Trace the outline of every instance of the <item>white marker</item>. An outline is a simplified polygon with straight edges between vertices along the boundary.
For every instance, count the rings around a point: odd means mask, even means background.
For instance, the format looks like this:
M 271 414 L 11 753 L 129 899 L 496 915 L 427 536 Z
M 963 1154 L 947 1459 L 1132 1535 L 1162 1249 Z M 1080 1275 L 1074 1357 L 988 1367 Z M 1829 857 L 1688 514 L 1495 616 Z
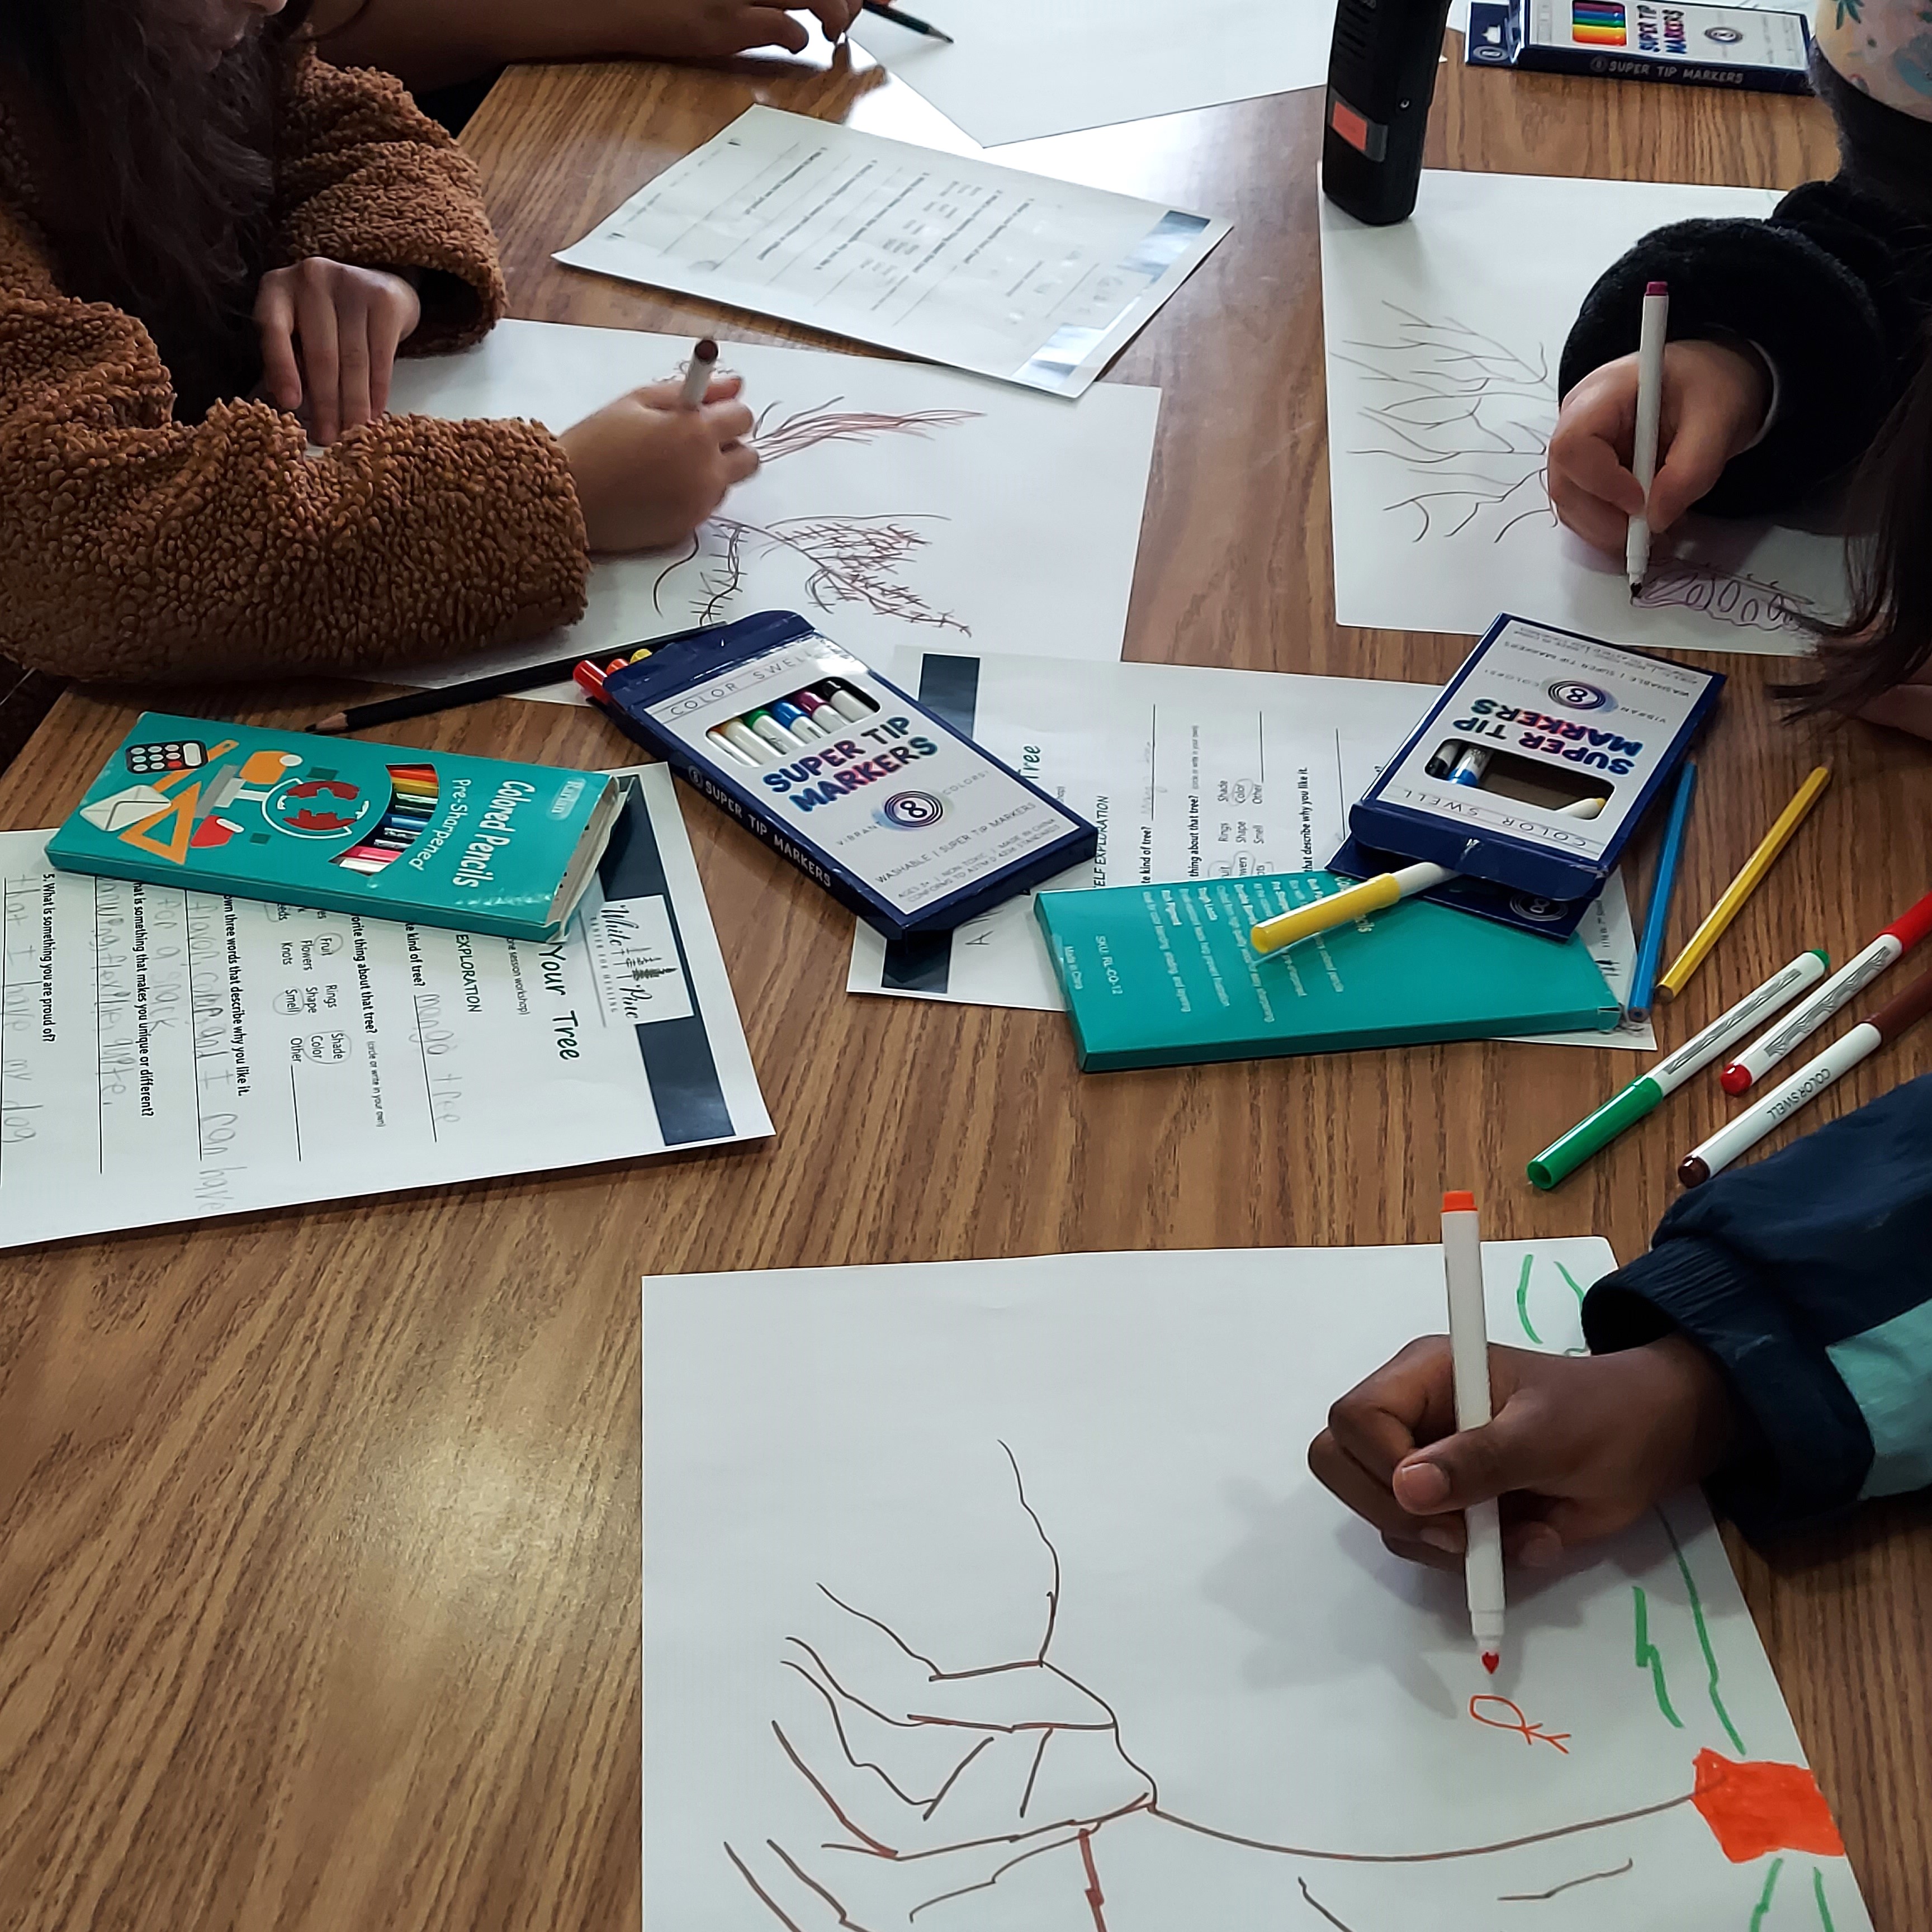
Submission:
M 1451 1191 L 1443 1196 L 1442 1234 L 1457 1431 L 1462 1432 L 1486 1426 L 1492 1416 L 1479 1215 L 1472 1193 Z M 1466 1582 L 1472 1634 L 1483 1667 L 1492 1676 L 1499 1666 L 1505 1622 L 1505 1596 L 1498 1502 L 1492 1499 L 1466 1508 Z
M 741 750 L 717 727 L 706 730 L 706 737 L 713 750 L 725 763 L 743 765 L 762 764 L 764 761 L 761 757 L 755 758 L 749 753 Z
M 1636 416 L 1632 470 L 1646 498 L 1644 509 L 1630 520 L 1627 538 L 1627 574 L 1633 598 L 1640 592 L 1649 560 L 1651 533 L 1648 514 L 1649 494 L 1654 477 L 1664 379 L 1664 357 L 1667 335 L 1669 294 L 1666 284 L 1653 280 L 1647 285 L 1642 305 Z
M 755 765 L 763 766 L 774 762 L 771 748 L 740 720 L 734 718 L 714 728 L 734 748 Z
M 708 391 L 718 355 L 718 344 L 712 339 L 707 338 L 698 341 L 686 370 L 680 396 L 680 406 L 685 410 L 695 410 L 701 405 Z
M 1725 1091 L 1736 1096 L 1748 1091 L 1769 1070 L 1932 931 L 1932 894 L 1927 895 L 1882 931 L 1876 938 L 1837 973 L 1808 1000 L 1724 1068 L 1720 1081 Z
M 874 707 L 868 706 L 856 693 L 838 681 L 828 680 L 824 688 L 825 699 L 842 718 L 851 722 L 862 721 L 871 716 Z
M 787 758 L 802 748 L 802 742 L 794 737 L 768 711 L 760 708 L 745 716 L 740 722 L 749 730 Z

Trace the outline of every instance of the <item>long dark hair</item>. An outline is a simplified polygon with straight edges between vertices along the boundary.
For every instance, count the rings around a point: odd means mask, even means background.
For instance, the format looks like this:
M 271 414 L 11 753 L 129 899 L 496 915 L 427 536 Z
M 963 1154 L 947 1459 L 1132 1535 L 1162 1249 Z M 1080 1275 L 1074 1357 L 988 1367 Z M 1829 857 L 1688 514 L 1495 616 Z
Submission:
M 128 308 L 150 326 L 182 385 L 181 360 L 213 366 L 245 320 L 267 254 L 272 228 L 272 152 L 279 81 L 307 16 L 310 0 L 295 0 L 208 73 L 194 59 L 184 32 L 154 0 L 6 0 L 0 8 L 0 53 L 30 92 L 58 152 L 31 156 L 38 181 L 58 194 L 58 212 L 46 220 L 71 292 Z
M 1851 488 L 1852 503 L 1871 520 L 1872 535 L 1852 544 L 1852 609 L 1843 622 L 1814 626 L 1820 642 L 1818 674 L 1808 682 L 1773 686 L 1775 694 L 1790 701 L 1794 716 L 1854 712 L 1874 698 L 1911 679 L 1932 659 L 1932 350 L 1922 352 L 1918 369 L 1864 459 Z

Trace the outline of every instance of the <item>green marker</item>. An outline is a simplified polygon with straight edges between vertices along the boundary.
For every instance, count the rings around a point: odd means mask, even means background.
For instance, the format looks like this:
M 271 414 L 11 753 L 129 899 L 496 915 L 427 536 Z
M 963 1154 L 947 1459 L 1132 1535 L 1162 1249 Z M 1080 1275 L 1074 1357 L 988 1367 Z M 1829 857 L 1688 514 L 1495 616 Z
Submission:
M 1539 1190 L 1552 1189 L 1581 1163 L 1658 1106 L 1666 1096 L 1726 1051 L 1731 1045 L 1829 972 L 1830 958 L 1821 948 L 1803 953 L 1687 1042 L 1635 1080 L 1583 1121 L 1563 1135 L 1528 1164 L 1528 1177 Z

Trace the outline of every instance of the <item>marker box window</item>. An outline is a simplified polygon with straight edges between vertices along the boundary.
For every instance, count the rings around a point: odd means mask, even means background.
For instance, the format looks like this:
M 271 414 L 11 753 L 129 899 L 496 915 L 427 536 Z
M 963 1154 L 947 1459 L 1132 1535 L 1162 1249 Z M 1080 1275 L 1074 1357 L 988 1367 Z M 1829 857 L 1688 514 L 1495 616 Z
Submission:
M 1497 620 L 1383 772 L 1351 812 L 1351 839 L 1334 867 L 1356 877 L 1388 868 L 1362 852 L 1444 865 L 1460 875 L 1438 895 L 1473 910 L 1562 935 L 1604 885 L 1632 832 L 1696 737 L 1720 694 L 1723 676 L 1506 615 Z M 1460 761 L 1470 746 L 1490 752 L 1478 783 L 1442 776 L 1450 747 Z M 1588 821 L 1563 816 L 1560 808 L 1585 795 L 1605 798 L 1604 812 Z
M 596 700 L 623 730 L 890 939 L 950 930 L 1094 856 L 1096 829 L 1003 764 L 794 613 L 770 611 L 677 640 L 608 675 Z

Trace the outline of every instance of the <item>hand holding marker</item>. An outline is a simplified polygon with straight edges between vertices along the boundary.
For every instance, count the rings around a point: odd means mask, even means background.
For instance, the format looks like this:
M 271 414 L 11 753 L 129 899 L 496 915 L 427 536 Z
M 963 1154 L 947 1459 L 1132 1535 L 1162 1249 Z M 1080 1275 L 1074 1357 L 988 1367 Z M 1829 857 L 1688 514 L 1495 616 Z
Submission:
M 1914 982 L 1904 993 L 1808 1063 L 1781 1086 L 1772 1090 L 1694 1150 L 1679 1166 L 1678 1179 L 1687 1187 L 1699 1186 L 1770 1134 L 1778 1125 L 1881 1047 L 1932 1012 L 1932 972 Z
M 1538 1189 L 1550 1190 L 1590 1156 L 1651 1111 L 1771 1014 L 1822 977 L 1829 969 L 1828 957 L 1815 949 L 1802 955 L 1682 1046 L 1634 1081 L 1600 1108 L 1553 1142 L 1528 1164 L 1528 1177 Z
M 1250 946 L 1258 954 L 1271 953 L 1314 934 L 1378 911 L 1459 877 L 1453 868 L 1430 863 L 1418 863 L 1367 880 L 1253 926 L 1249 936 Z M 1582 799 L 1559 808 L 1561 815 L 1586 820 L 1599 815 L 1606 801 L 1600 796 Z M 1457 781 L 1473 784 L 1476 779 Z
M 1802 1006 L 1756 1042 L 1723 1071 L 1720 1079 L 1726 1092 L 1736 1096 L 1748 1091 L 1769 1070 L 1932 931 L 1932 894 L 1928 894 L 1887 927 Z

